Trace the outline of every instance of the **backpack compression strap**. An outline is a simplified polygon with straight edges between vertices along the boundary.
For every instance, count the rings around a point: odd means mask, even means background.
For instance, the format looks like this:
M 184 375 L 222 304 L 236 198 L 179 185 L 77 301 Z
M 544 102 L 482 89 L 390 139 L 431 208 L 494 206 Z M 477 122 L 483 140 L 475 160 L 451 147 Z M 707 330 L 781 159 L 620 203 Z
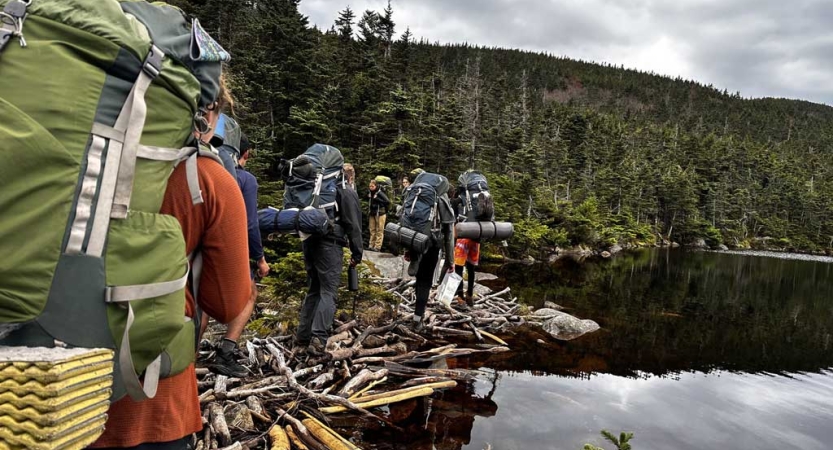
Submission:
M 147 111 L 144 96 L 151 83 L 160 73 L 164 56 L 161 50 L 153 45 L 113 127 L 97 122 L 93 124 L 91 132 L 91 145 L 88 155 L 88 162 L 66 249 L 67 254 L 82 254 L 99 257 L 103 254 L 111 218 L 118 219 L 126 219 L 132 191 L 140 138 L 144 127 Z M 99 184 L 99 193 L 95 208 L 95 216 L 91 215 L 96 184 Z M 83 242 L 89 230 L 89 240 L 85 252 L 82 251 Z M 103 174 L 101 170 L 102 156 L 105 148 L 108 148 L 104 163 Z
M 134 321 L 134 314 L 131 302 L 158 297 L 176 292 L 186 287 L 190 272 L 190 264 L 184 276 L 178 279 L 166 282 L 141 285 L 123 286 L 107 286 L 105 293 L 105 302 L 110 303 L 126 303 L 128 312 L 127 320 L 123 334 L 121 346 L 119 352 L 119 360 L 120 370 L 127 392 L 134 400 L 139 401 L 155 397 L 161 370 L 162 355 L 160 355 L 146 368 L 143 387 L 139 380 L 132 360 L 129 333 Z

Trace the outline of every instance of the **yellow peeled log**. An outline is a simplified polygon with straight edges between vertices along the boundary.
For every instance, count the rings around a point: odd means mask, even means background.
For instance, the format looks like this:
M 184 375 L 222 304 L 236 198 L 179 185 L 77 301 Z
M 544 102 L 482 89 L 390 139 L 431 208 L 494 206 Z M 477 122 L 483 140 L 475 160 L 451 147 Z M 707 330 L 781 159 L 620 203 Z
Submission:
M 290 425 L 287 425 L 285 429 L 286 433 L 290 440 L 293 446 L 294 446 L 299 450 L 309 450 L 307 446 L 303 442 L 297 435 Z
M 307 413 L 303 413 L 309 418 L 302 420 L 303 424 L 315 438 L 322 442 L 325 446 L 331 450 L 360 450 L 358 447 L 348 441 Z
M 271 443 L 270 450 L 291 450 L 289 438 L 287 434 L 284 429 L 277 425 L 272 425 L 268 432 L 270 439 Z
M 364 388 L 349 398 L 350 401 L 353 402 L 360 397 L 365 393 L 370 390 L 374 387 L 387 381 L 387 377 L 383 377 L 382 379 L 375 381 L 371 382 L 368 386 Z
M 483 335 L 495 341 L 501 345 L 509 347 L 508 346 L 508 344 L 504 341 L 495 335 L 480 329 L 479 332 Z
M 395 395 L 390 395 L 394 393 L 378 394 L 385 396 L 361 403 L 356 403 L 356 405 L 365 409 L 373 407 L 385 405 L 415 398 L 432 395 L 434 391 L 432 388 L 424 387 L 419 387 L 417 389 Z M 326 414 L 330 414 L 342 412 L 347 410 L 347 408 L 340 406 L 332 406 L 330 407 L 319 408 L 320 411 Z
M 456 386 L 457 382 L 453 380 L 444 381 L 422 384 L 424 385 L 413 386 L 391 391 L 368 395 L 352 400 L 353 402 L 358 404 L 365 403 L 382 398 L 398 395 L 425 388 L 437 389 L 452 388 Z

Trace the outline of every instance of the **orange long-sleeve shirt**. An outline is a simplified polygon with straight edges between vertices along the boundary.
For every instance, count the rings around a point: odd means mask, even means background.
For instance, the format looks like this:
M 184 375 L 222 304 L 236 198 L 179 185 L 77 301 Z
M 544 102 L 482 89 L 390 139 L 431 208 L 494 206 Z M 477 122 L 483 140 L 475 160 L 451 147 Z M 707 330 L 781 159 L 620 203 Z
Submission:
M 175 216 L 181 224 L 188 254 L 199 248 L 203 254 L 204 264 L 199 287 L 199 304 L 201 309 L 219 322 L 228 323 L 242 312 L 250 295 L 251 283 L 248 271 L 247 225 L 245 208 L 240 190 L 235 180 L 220 164 L 208 158 L 199 158 L 199 181 L 204 201 L 201 205 L 193 205 L 187 183 L 184 163 L 179 165 L 170 177 L 161 212 Z M 192 364 L 185 372 L 159 381 L 156 398 L 136 403 L 128 396 L 111 405 L 105 433 L 92 447 L 130 447 L 145 443 L 174 441 L 202 429 L 201 416 L 194 365 Z M 194 298 L 187 292 L 186 313 L 193 318 L 194 310 Z

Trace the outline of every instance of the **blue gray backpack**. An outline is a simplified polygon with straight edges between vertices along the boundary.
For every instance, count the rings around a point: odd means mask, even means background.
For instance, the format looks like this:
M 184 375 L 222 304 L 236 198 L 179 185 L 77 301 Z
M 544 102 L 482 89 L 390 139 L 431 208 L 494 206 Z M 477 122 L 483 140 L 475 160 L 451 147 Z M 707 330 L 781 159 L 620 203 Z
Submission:
M 240 156 L 240 146 L 242 133 L 239 125 L 234 119 L 223 113 L 221 113 L 216 126 L 215 136 L 217 139 L 212 140 L 212 143 L 216 143 L 215 147 L 225 168 L 237 180 L 236 170 Z
M 284 209 L 298 208 L 302 210 L 309 207 L 325 210 L 330 219 L 337 220 L 338 208 L 336 201 L 337 182 L 343 168 L 344 160 L 340 151 L 334 147 L 322 144 L 314 144 L 302 154 L 289 162 L 285 176 Z
M 486 177 L 481 173 L 474 170 L 468 170 L 459 176 L 458 181 L 457 193 L 462 200 L 463 212 L 468 221 L 489 221 L 494 220 L 494 212 L 491 205 L 484 205 L 490 209 L 480 208 L 479 202 L 482 197 L 491 197 Z
M 402 209 L 401 225 L 407 228 L 432 237 L 437 243 L 440 239 L 440 206 L 450 209 L 446 195 L 449 185 L 447 178 L 441 175 L 425 172 L 417 176 L 413 183 L 405 191 Z

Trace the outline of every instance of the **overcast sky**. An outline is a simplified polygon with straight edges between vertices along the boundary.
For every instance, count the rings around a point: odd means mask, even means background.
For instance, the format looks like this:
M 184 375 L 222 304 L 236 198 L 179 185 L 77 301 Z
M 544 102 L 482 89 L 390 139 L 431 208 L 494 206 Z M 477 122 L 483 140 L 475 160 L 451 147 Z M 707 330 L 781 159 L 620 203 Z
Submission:
M 610 63 L 671 76 L 680 76 L 734 92 L 739 90 L 744 97 L 783 97 L 803 99 L 833 105 L 833 0 L 392 0 L 398 33 L 409 27 L 415 36 L 443 43 L 458 42 L 547 52 L 572 58 Z M 300 11 L 321 28 L 330 28 L 340 10 L 349 4 L 359 18 L 366 9 L 381 11 L 388 0 L 301 0 Z

